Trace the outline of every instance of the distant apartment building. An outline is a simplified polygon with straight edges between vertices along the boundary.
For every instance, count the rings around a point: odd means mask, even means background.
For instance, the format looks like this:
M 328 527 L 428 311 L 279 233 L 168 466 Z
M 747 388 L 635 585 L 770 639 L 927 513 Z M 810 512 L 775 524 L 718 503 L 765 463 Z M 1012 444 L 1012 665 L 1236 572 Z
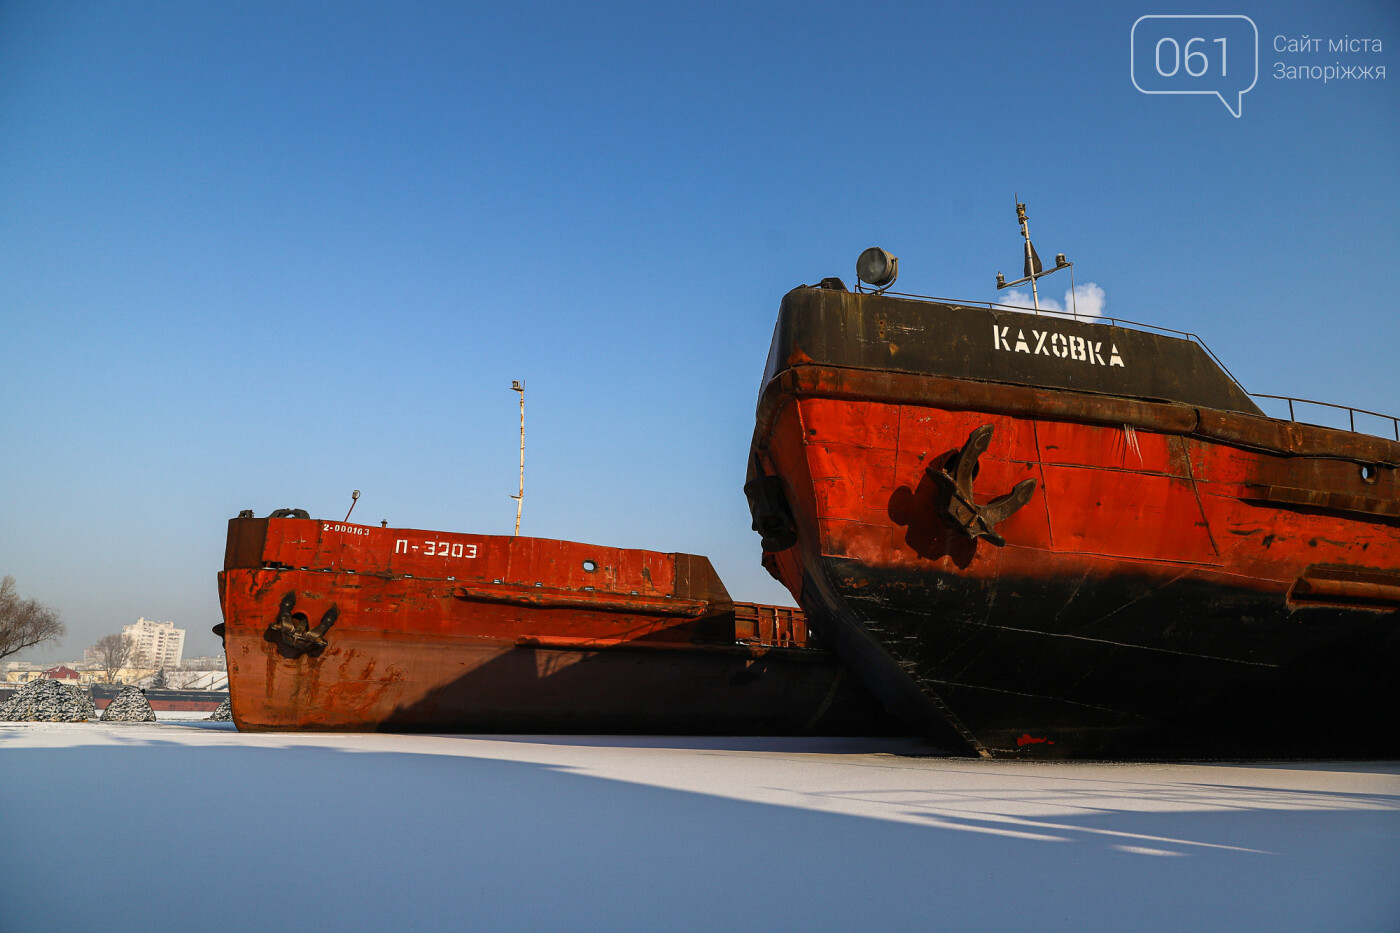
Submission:
M 173 622 L 159 622 L 139 618 L 137 623 L 124 626 L 122 634 L 134 638 L 138 657 L 137 666 L 144 665 L 152 668 L 175 667 L 181 662 L 185 630 L 175 627 Z

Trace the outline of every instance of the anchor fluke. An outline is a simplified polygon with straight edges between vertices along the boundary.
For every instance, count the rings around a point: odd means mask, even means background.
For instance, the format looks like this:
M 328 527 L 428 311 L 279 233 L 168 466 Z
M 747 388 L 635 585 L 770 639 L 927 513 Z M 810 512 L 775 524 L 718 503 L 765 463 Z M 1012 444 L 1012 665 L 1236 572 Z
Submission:
M 288 592 L 281 600 L 276 618 L 267 631 L 268 637 L 279 641 L 292 652 L 318 654 L 327 647 L 326 634 L 338 617 L 338 609 L 334 604 L 323 613 L 320 623 L 314 628 L 309 628 L 309 621 L 304 613 L 294 612 L 296 601 L 295 592 Z
M 962 448 L 947 465 L 951 470 L 928 466 L 926 472 L 948 496 L 941 515 L 948 524 L 974 539 L 982 536 L 998 548 L 1006 544 L 1004 538 L 994 527 L 1026 504 L 1035 490 L 1036 481 L 1028 478 L 1016 484 L 1010 492 L 980 506 L 974 500 L 973 485 L 979 458 L 989 447 L 994 429 L 989 423 L 972 431 Z

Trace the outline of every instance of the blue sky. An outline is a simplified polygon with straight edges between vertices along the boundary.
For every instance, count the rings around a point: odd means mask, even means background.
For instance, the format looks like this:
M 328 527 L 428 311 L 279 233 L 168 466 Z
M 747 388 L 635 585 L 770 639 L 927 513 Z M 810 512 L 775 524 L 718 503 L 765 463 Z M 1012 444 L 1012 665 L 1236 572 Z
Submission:
M 756 394 L 778 301 L 788 288 L 836 274 L 851 282 L 856 254 L 878 244 L 900 256 L 903 290 L 993 301 L 995 272 L 1020 272 L 1013 194 L 1027 202 L 1039 254 L 1068 253 L 1080 283 L 1102 288 L 1106 313 L 1200 334 L 1248 388 L 1400 413 L 1400 320 L 1392 275 L 1400 244 L 1400 6 L 1376 3 L 814 4 L 657 5 L 3 3 L 0 17 L 0 572 L 65 616 L 68 640 L 29 659 L 63 659 L 140 615 L 188 628 L 187 655 L 213 651 L 225 521 L 242 509 L 300 508 L 339 518 L 360 488 L 356 520 L 430 529 L 510 533 L 518 440 L 512 378 L 527 383 L 526 534 L 709 555 L 737 599 L 789 601 L 762 570 L 741 489 Z M 1129 35 L 1138 16 L 1171 13 L 1245 14 L 1259 27 L 1259 77 L 1236 120 L 1215 97 L 1142 95 L 1130 81 Z M 1329 81 L 1274 79 L 1274 65 L 1390 66 L 1388 77 Z M 1325 39 L 1380 38 L 1381 52 L 1328 53 Z M 1317 54 L 1274 52 L 1278 36 L 1323 38 Z M 1062 299 L 1063 273 L 1041 284 Z

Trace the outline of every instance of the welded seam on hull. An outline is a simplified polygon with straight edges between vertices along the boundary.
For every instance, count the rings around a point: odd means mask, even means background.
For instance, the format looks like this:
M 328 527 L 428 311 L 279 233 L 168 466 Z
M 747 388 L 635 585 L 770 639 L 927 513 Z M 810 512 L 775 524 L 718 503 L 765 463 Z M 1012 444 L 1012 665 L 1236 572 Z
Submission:
M 1088 579 L 1090 575 L 1090 571 L 1087 567 L 1076 582 L 1073 589 L 1057 611 L 1054 617 L 1054 622 L 1058 623 L 1061 617 L 1077 597 L 1084 584 Z M 1052 543 L 1053 541 L 1053 528 L 1052 530 Z
M 1025 551 L 1038 551 L 1042 553 L 1056 555 L 1070 555 L 1121 560 L 1127 559 L 1142 564 L 1183 568 L 1183 573 L 1200 570 L 1232 576 L 1243 576 L 1238 574 L 1231 574 L 1221 569 L 1222 563 L 1218 560 L 1213 563 L 1199 561 L 1149 557 L 1116 553 L 1073 549 L 1069 548 L 1054 550 L 1013 545 Z
M 1055 537 L 1054 525 L 1049 507 L 1049 499 L 1045 493 L 1046 485 L 1044 468 L 1045 464 L 1044 452 L 1039 441 L 1039 419 L 1033 418 L 1030 422 L 1037 461 L 1035 465 L 1039 478 L 1042 495 L 1038 498 L 1044 513 L 1049 540 L 1053 549 Z
M 1101 706 L 1067 699 L 1062 696 L 1036 694 L 977 684 L 968 684 L 926 676 L 919 678 L 920 684 L 931 683 L 968 690 L 989 692 L 1051 702 L 1116 714 L 1146 721 L 1151 721 L 1148 717 L 1113 707 Z
M 970 644 L 974 649 L 970 655 L 956 672 L 950 672 L 956 677 L 960 677 L 968 671 L 976 668 L 987 653 L 995 651 L 996 647 L 989 639 L 978 638 L 976 632 L 969 631 L 957 645 L 949 645 L 946 650 L 946 656 L 959 656 L 965 654 Z
M 1050 548 L 1031 547 L 1012 543 L 1008 547 L 1028 552 L 1036 552 L 1050 556 L 1068 555 L 1097 558 L 1106 558 L 1117 560 L 1130 559 L 1135 562 L 1148 565 L 1183 568 L 1183 572 L 1199 570 L 1245 579 L 1253 579 L 1245 575 L 1232 573 L 1222 569 L 1223 565 L 1220 561 L 1210 562 L 1141 556 L 1068 548 L 1057 550 Z M 884 527 L 856 519 L 840 518 L 823 518 L 822 521 L 831 525 L 853 526 L 869 528 Z M 837 557 L 842 555 L 828 554 L 823 556 Z
M 845 630 L 848 636 L 864 643 L 893 664 L 920 699 L 982 758 L 992 758 L 991 752 L 948 706 L 935 691 L 924 688 L 916 677 L 905 671 L 900 663 L 862 621 L 857 619 L 844 600 L 836 596 L 829 580 L 824 572 L 817 572 L 804 557 L 803 566 L 804 571 L 803 588 L 805 597 L 807 585 L 811 584 L 819 600 L 830 612 L 836 625 Z M 880 692 L 867 685 L 878 696 Z
M 1034 462 L 1039 466 L 1050 466 L 1059 468 L 1085 470 L 1101 473 L 1158 476 L 1170 479 L 1191 479 L 1190 475 L 1180 476 L 1174 474 L 1141 469 L 1132 469 L 1123 467 L 1092 465 L 1084 463 L 1076 463 L 1065 460 L 1043 460 Z M 1013 458 L 1007 458 L 1005 462 L 1012 463 L 1031 463 L 1031 461 L 1025 461 Z M 940 411 L 950 412 L 950 409 L 934 409 Z M 1167 438 L 1171 435 L 1160 435 Z
M 1114 426 L 1127 423 L 1156 433 L 1189 436 L 1237 448 L 1292 457 L 1296 456 L 1400 466 L 1400 443 L 1386 438 L 1318 426 L 1284 422 L 1263 416 L 1221 411 L 1164 400 L 1139 399 L 1060 388 L 1039 388 L 985 379 L 956 378 L 829 365 L 823 366 L 807 364 L 789 368 L 771 378 L 760 392 L 755 437 L 761 432 L 761 425 L 792 398 L 813 398 L 917 405 L 1036 418 Z M 994 387 L 1020 396 L 1016 405 L 963 398 L 956 390 L 960 387 Z M 819 385 L 823 375 L 887 383 L 874 388 Z M 1070 411 L 1044 410 L 1041 404 L 1051 396 L 1059 396 L 1089 407 Z M 1241 430 L 1277 431 L 1281 426 L 1286 431 L 1286 441 L 1242 437 Z M 942 387 L 932 395 L 906 389 L 909 384 Z M 1098 414 L 1091 409 L 1100 401 L 1122 409 Z M 1163 423 L 1152 423 L 1152 414 L 1163 415 Z M 1173 423 L 1189 416 L 1191 425 Z M 1124 416 L 1130 410 L 1143 417 Z M 1337 450 L 1337 446 L 1362 449 Z
M 920 685 L 922 691 L 948 723 L 973 747 L 980 757 L 989 759 L 993 756 L 988 748 L 962 721 L 943 700 L 940 694 L 923 686 L 922 681 L 917 681 Z
M 1192 461 L 1191 438 L 1181 438 L 1180 443 L 1182 444 L 1188 480 L 1201 515 L 1203 525 L 1218 561 L 1222 558 L 1219 546 L 1211 529 L 1209 519 L 1204 509 L 1200 490 L 1194 475 L 1194 469 Z
M 868 630 L 889 638 L 899 637 L 905 640 L 916 640 L 923 637 L 922 630 L 925 623 L 930 622 L 938 623 L 938 618 L 934 613 L 903 610 L 903 614 L 907 616 L 921 617 L 924 621 L 919 624 L 919 629 L 912 635 L 899 636 L 898 632 L 889 630 L 872 618 L 863 623 Z M 852 605 L 872 606 L 888 610 L 888 601 L 871 596 L 846 595 L 843 600 Z M 954 654 L 961 652 L 977 636 L 969 631 L 957 644 L 947 646 L 947 653 Z M 915 662 L 896 659 L 897 663 L 907 672 L 911 672 L 918 666 Z M 989 647 L 985 645 L 969 659 L 963 669 L 974 664 Z
M 1124 610 L 1149 597 L 1155 595 L 1161 590 L 1177 582 L 1190 573 L 1192 569 L 1188 568 L 1183 570 L 1174 577 L 1164 583 L 1154 587 L 1150 590 L 1141 594 L 1100 617 L 1094 620 L 1093 624 L 1097 625 L 1111 618 Z
M 1080 635 L 999 625 L 970 619 L 959 623 L 969 627 L 1038 635 L 1104 644 L 1119 647 L 1189 657 L 1204 660 L 1212 660 L 1248 666 L 1256 666 L 1275 669 L 1280 665 L 1263 662 L 1255 662 L 1226 657 L 1123 642 Z M 1092 624 L 1102 623 L 1185 576 L 1190 570 L 1183 570 L 1180 574 L 1150 592 L 1142 594 L 1095 620 Z M 852 603 L 869 603 L 886 608 L 883 604 L 868 597 L 848 596 L 845 600 Z M 938 619 L 934 613 L 911 613 L 906 614 L 923 616 L 928 619 Z M 1076 584 L 1074 594 L 1078 592 L 1086 578 L 1082 577 Z M 1066 608 L 1074 597 L 1072 593 L 1065 604 Z
M 1276 664 L 1248 661 L 1232 658 L 1122 642 L 1085 636 L 1028 629 L 970 621 L 963 624 L 982 628 L 1090 642 L 1144 651 L 1182 656 L 1198 659 L 1219 661 L 1228 663 L 1269 668 L 1274 669 L 1280 666 Z

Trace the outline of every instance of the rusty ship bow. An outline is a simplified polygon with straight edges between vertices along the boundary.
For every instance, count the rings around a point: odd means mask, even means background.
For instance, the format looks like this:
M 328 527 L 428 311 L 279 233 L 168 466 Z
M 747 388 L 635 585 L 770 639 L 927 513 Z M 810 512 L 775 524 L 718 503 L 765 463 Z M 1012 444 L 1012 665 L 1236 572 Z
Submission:
M 707 558 L 526 537 L 461 534 L 314 520 L 302 512 L 284 510 L 269 519 L 243 515 L 229 522 L 225 566 L 219 580 L 233 717 L 242 730 L 299 730 L 642 734 L 890 734 L 902 730 L 833 655 L 810 645 L 801 611 L 732 601 Z
M 939 745 L 992 757 L 1382 756 L 1399 752 L 1400 693 L 1393 688 L 1400 646 L 1400 441 L 1266 417 L 1198 341 L 1177 335 L 999 307 L 855 292 L 830 279 L 791 291 L 782 302 L 758 405 L 746 490 L 768 569 L 789 589 L 824 636 L 892 710 Z

